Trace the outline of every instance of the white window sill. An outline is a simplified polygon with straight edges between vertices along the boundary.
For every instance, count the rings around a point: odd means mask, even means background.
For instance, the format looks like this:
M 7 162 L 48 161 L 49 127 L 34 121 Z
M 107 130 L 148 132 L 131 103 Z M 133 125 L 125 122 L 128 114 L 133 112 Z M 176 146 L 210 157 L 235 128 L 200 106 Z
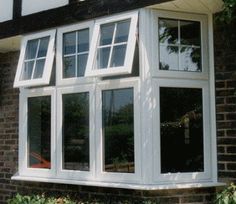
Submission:
M 141 184 L 130 184 L 122 183 L 94 181 L 82 181 L 70 180 L 51 178 L 30 177 L 24 176 L 15 175 L 10 179 L 15 180 L 21 181 L 40 182 L 50 183 L 69 184 L 75 185 L 94 186 L 101 187 L 122 188 L 126 189 L 145 190 L 161 190 L 178 189 L 199 188 L 214 187 L 218 187 L 226 185 L 225 183 L 217 182 L 205 182 L 178 184 L 175 183 L 171 184 L 161 184 L 155 185 Z

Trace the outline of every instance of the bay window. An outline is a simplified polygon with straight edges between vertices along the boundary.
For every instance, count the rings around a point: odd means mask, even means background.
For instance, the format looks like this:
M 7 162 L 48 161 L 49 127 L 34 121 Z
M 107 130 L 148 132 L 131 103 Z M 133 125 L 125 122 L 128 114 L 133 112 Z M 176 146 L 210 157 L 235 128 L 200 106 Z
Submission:
M 202 185 L 216 182 L 214 176 L 215 154 L 213 145 L 215 141 L 214 126 L 214 112 L 210 112 L 213 103 L 211 99 L 214 95 L 214 83 L 210 77 L 213 72 L 209 60 L 213 56 L 208 49 L 208 21 L 207 16 L 203 15 L 180 13 L 146 9 L 98 19 L 56 29 L 49 35 L 45 32 L 38 35 L 33 34 L 24 38 L 16 76 L 15 85 L 21 87 L 20 100 L 20 157 L 19 176 L 15 179 L 46 181 L 75 184 L 108 186 L 141 189 L 157 189 L 164 185 L 174 185 L 189 184 L 189 186 Z M 57 31 L 55 68 L 56 80 L 55 85 L 49 84 L 53 62 L 54 42 L 53 37 Z M 41 78 L 45 83 L 36 81 Z

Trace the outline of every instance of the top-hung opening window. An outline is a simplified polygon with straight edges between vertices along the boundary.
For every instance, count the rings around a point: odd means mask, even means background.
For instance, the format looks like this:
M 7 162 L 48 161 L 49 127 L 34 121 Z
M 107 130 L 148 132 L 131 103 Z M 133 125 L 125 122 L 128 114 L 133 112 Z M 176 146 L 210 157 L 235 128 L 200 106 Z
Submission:
M 17 71 L 15 78 L 14 87 L 21 87 L 34 86 L 45 85 L 49 84 L 53 63 L 54 56 L 54 52 L 55 30 L 43 32 L 23 37 L 21 49 L 20 56 L 18 64 Z
M 110 76 L 114 75 L 127 74 L 131 73 L 135 48 L 136 40 L 136 33 L 138 17 L 138 12 L 132 12 L 134 13 L 125 14 L 118 16 L 104 19 L 96 21 L 92 38 L 91 46 L 91 50 L 89 54 L 87 67 L 85 76 Z

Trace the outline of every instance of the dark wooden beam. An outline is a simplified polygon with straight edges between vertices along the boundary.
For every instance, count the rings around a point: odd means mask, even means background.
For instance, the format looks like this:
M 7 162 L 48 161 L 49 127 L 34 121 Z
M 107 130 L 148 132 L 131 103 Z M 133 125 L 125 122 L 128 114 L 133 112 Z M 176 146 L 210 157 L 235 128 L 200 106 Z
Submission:
M 41 12 L 33 14 L 27 16 L 23 16 L 19 17 L 20 13 L 16 11 L 16 16 L 13 20 L 1 23 L 0 24 L 0 39 L 4 38 L 23 34 L 31 32 L 35 32 L 41 30 L 61 26 L 66 24 L 78 22 L 103 16 L 144 7 L 172 0 L 110 0 L 87 0 L 83 1 L 79 0 L 71 0 L 69 4 L 65 6 Z M 14 5 L 19 9 L 19 5 L 18 5 L 21 0 L 14 0 L 14 2 L 19 2 Z
M 22 4 L 22 0 L 14 0 L 13 3 L 13 19 L 16 19 L 21 17 L 21 12 Z

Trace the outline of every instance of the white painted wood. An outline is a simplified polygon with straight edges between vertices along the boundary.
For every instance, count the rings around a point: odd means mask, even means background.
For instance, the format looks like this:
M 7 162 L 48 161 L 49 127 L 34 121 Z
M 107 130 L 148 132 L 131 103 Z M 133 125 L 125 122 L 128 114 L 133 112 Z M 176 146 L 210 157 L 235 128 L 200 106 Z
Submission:
M 221 11 L 223 8 L 223 1 L 221 0 L 176 0 L 168 2 L 159 4 L 157 4 L 149 7 L 151 8 L 155 8 L 167 10 L 172 11 L 182 11 L 192 13 L 201 13 L 199 14 L 215 13 Z
M 23 16 L 35 13 L 42 11 L 51 9 L 63 6 L 68 4 L 70 2 L 67 0 L 22 0 L 22 14 Z M 6 0 L 4 1 L 8 1 L 10 0 Z
M 13 0 L 0 0 L 0 22 L 2 22 L 10 20 L 13 18 Z

